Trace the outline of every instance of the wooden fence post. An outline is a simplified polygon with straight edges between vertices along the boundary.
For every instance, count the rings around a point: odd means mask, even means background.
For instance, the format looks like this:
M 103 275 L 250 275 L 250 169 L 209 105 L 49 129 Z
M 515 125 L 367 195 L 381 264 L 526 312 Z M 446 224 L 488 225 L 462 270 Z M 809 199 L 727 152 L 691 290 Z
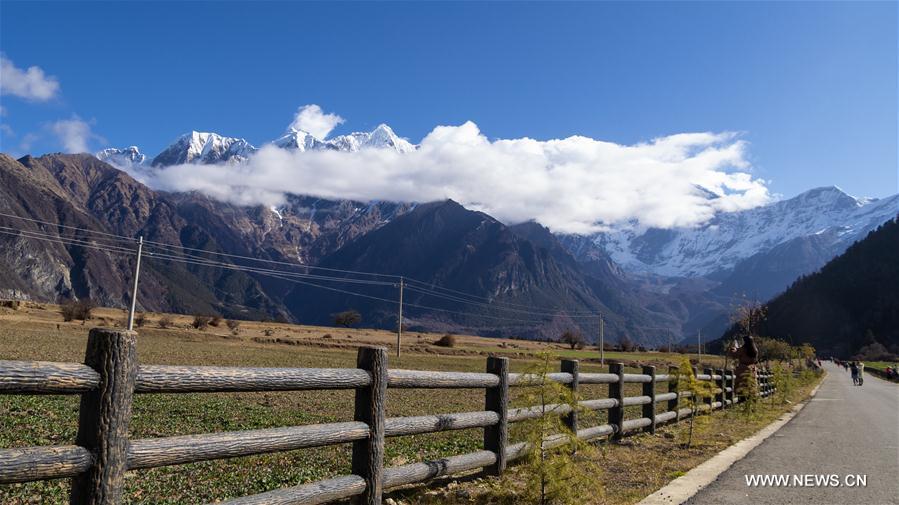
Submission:
M 722 368 L 718 369 L 714 372 L 722 377 L 718 381 L 718 388 L 722 391 L 715 396 L 715 401 L 721 403 L 721 409 L 727 407 L 727 371 Z
M 713 369 L 709 368 L 704 368 L 703 373 L 709 376 L 709 381 L 710 385 L 714 388 L 715 386 L 715 382 L 713 378 L 714 373 Z M 712 412 L 714 409 L 714 404 L 716 395 L 714 392 L 707 400 L 709 407 L 709 412 Z
M 496 412 L 499 418 L 498 423 L 484 428 L 484 449 L 493 452 L 496 456 L 496 462 L 492 465 L 485 468 L 485 473 L 489 475 L 498 476 L 504 472 L 506 465 L 505 447 L 508 441 L 508 423 L 509 389 L 508 379 L 509 369 L 509 358 L 490 356 L 487 360 L 487 372 L 499 376 L 499 383 L 496 387 L 486 388 L 485 399 L 485 410 Z
M 675 398 L 668 401 L 667 408 L 668 411 L 673 411 L 676 413 L 675 422 L 680 420 L 679 408 L 678 373 L 678 366 L 669 366 L 668 372 L 669 374 L 669 380 L 668 393 L 672 392 L 675 393 Z
M 609 364 L 609 373 L 617 375 L 618 379 L 615 383 L 609 383 L 608 392 L 608 397 L 613 398 L 617 400 L 617 406 L 608 409 L 608 423 L 613 426 L 615 430 L 612 436 L 612 440 L 620 440 L 623 435 L 622 429 L 624 420 L 624 408 L 623 404 L 624 392 L 624 368 L 622 363 L 618 362 Z
M 136 338 L 137 334 L 133 331 L 93 327 L 90 331 L 85 356 L 85 363 L 99 373 L 100 379 L 97 390 L 82 393 L 79 411 L 79 421 L 76 444 L 87 448 L 93 453 L 94 463 L 88 471 L 73 479 L 69 503 L 76 505 L 116 505 L 122 502 L 124 476 L 127 466 L 128 433 L 134 387 L 137 373 Z
M 365 479 L 366 489 L 358 498 L 358 502 L 364 505 L 377 505 L 381 503 L 383 487 L 385 420 L 388 360 L 387 349 L 382 347 L 360 347 L 357 356 L 357 367 L 370 372 L 372 382 L 368 388 L 356 388 L 355 401 L 355 420 L 366 423 L 370 430 L 369 438 L 353 442 L 352 473 Z
M 577 399 L 579 379 L 579 364 L 578 360 L 564 359 L 561 363 L 561 372 L 570 373 L 572 376 L 572 382 L 568 386 L 575 400 L 570 406 L 572 411 L 565 416 L 565 424 L 572 432 L 576 434 L 578 429 L 578 410 Z
M 642 366 L 642 374 L 650 376 L 651 381 L 647 383 L 643 383 L 642 394 L 650 397 L 650 403 L 643 405 L 642 413 L 642 417 L 651 419 L 651 424 L 644 429 L 644 432 L 655 433 L 656 429 L 655 410 L 655 402 L 656 396 L 655 389 L 655 376 L 656 378 L 655 366 Z

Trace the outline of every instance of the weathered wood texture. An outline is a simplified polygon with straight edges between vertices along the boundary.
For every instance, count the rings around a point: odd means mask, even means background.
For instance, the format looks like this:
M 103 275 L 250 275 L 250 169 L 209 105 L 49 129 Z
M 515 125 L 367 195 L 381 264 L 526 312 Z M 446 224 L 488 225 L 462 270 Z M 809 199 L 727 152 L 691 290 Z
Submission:
M 389 437 L 411 435 L 416 434 L 484 427 L 495 425 L 499 422 L 499 416 L 496 412 L 488 411 L 477 412 L 459 413 L 404 417 L 388 418 L 385 422 L 385 436 Z
M 622 406 L 629 406 L 644 405 L 652 403 L 652 398 L 649 396 L 635 396 L 633 397 L 624 397 L 622 401 Z
M 485 410 L 495 413 L 497 417 L 497 423 L 485 427 L 483 435 L 483 447 L 494 454 L 494 462 L 486 468 L 487 475 L 500 476 L 507 466 L 504 449 L 508 442 L 509 404 L 509 362 L 508 358 L 490 356 L 487 360 L 486 372 L 497 376 L 499 380 L 498 385 L 485 389 Z
M 676 419 L 677 413 L 673 411 L 668 411 L 655 416 L 655 422 L 657 425 L 663 423 Z
M 90 329 L 85 359 L 85 364 L 99 373 L 98 389 L 82 393 L 79 411 L 79 425 L 75 443 L 91 451 L 94 456 L 94 463 L 88 470 L 73 479 L 70 502 L 78 505 L 87 504 L 96 505 L 121 503 L 127 461 L 128 433 L 134 386 L 137 370 L 136 347 L 136 333 L 132 331 L 101 328 Z
M 355 475 L 348 475 L 293 487 L 279 489 L 255 495 L 247 496 L 217 503 L 221 505 L 315 505 L 348 498 L 364 493 L 366 485 L 365 480 Z
M 484 450 L 466 454 L 444 458 L 439 460 L 420 462 L 386 469 L 384 473 L 384 488 L 390 488 L 408 484 L 427 481 L 440 476 L 463 472 L 494 465 L 496 460 L 496 453 Z
M 657 403 L 665 401 L 669 401 L 677 398 L 677 392 L 669 392 L 667 393 L 660 393 L 655 395 L 655 400 Z
M 0 484 L 6 484 L 60 478 L 73 477 L 88 470 L 93 462 L 92 454 L 83 447 L 71 445 L 71 446 L 34 447 L 10 449 L 0 449 Z
M 652 422 L 652 420 L 647 418 L 641 418 L 637 419 L 627 420 L 622 423 L 622 431 L 626 432 L 635 430 L 649 426 Z
M 608 385 L 608 397 L 616 400 L 616 406 L 610 408 L 608 412 L 608 423 L 615 428 L 615 432 L 612 437 L 615 440 L 619 440 L 623 434 L 622 424 L 624 420 L 624 398 L 623 394 L 624 390 L 624 368 L 622 363 L 609 363 L 609 373 L 613 374 L 618 376 L 619 380 Z
M 77 394 L 97 389 L 100 379 L 99 374 L 92 368 L 84 364 L 31 361 L 16 361 L 0 360 L 0 394 Z
M 574 401 L 577 402 L 578 395 L 579 375 L 579 361 L 566 359 L 561 361 L 561 372 L 570 374 L 573 380 L 566 385 L 570 390 Z M 578 409 L 572 405 L 564 418 L 565 426 L 575 434 L 578 428 Z
M 642 384 L 642 390 L 643 396 L 647 397 L 651 400 L 643 405 L 642 413 L 642 417 L 650 419 L 651 421 L 650 425 L 644 430 L 650 433 L 655 433 L 656 427 L 655 418 L 656 396 L 655 388 L 656 384 L 655 370 L 655 366 L 642 366 L 642 373 L 649 376 L 651 380 Z
M 350 389 L 369 386 L 371 378 L 367 371 L 356 369 L 273 368 L 250 368 L 203 366 L 179 366 L 145 365 L 139 368 L 136 387 L 138 393 L 222 392 L 344 389 Z
M 650 382 L 653 380 L 650 376 L 643 374 L 622 374 L 625 383 L 641 383 Z
M 599 410 L 610 409 L 619 405 L 618 400 L 614 398 L 604 398 L 602 399 L 586 400 L 579 402 L 581 407 L 590 410 Z
M 571 406 L 560 404 L 548 404 L 544 406 L 541 405 L 511 409 L 509 411 L 508 418 L 509 422 L 519 422 L 524 420 L 540 418 L 544 415 L 565 415 L 571 411 Z
M 363 440 L 367 440 L 369 433 L 369 426 L 362 422 L 344 422 L 338 423 L 310 425 L 180 436 L 132 440 L 128 451 L 127 464 L 128 469 L 146 468 L 175 465 L 193 462 L 291 450 Z
M 386 392 L 388 385 L 388 360 L 386 347 L 362 347 L 358 350 L 357 368 L 368 371 L 372 380 L 368 387 L 356 389 L 355 402 L 355 420 L 369 425 L 369 438 L 354 442 L 352 457 L 352 473 L 365 479 L 365 488 L 359 498 L 359 502 L 364 505 L 377 505 L 381 503 L 383 487 L 383 469 L 386 416 Z
M 615 374 L 603 373 L 579 373 L 579 384 L 606 384 L 618 381 L 619 377 Z
M 610 435 L 614 433 L 614 428 L 610 425 L 607 424 L 578 430 L 577 434 L 578 438 L 589 441 L 600 437 Z
M 499 379 L 496 375 L 485 373 L 451 372 L 405 370 L 398 369 L 388 371 L 388 385 L 392 388 L 479 388 L 494 387 L 498 385 Z
M 535 386 L 540 385 L 542 379 L 542 375 L 531 374 L 509 373 L 509 380 L 511 386 Z M 545 374 L 546 379 L 552 381 L 564 384 L 570 383 L 573 379 L 571 374 L 560 372 L 558 373 L 549 373 Z

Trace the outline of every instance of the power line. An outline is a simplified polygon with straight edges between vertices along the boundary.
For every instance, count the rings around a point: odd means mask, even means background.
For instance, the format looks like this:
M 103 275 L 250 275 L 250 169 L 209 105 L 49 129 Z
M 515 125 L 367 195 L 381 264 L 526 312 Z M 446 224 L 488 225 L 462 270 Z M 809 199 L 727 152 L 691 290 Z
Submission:
M 457 297 L 445 295 L 439 293 L 426 291 L 416 287 L 407 285 L 406 288 L 412 291 L 434 297 L 457 302 L 486 307 L 496 310 L 497 309 L 509 312 L 548 316 L 552 317 L 556 316 L 561 312 L 567 317 L 574 319 L 592 319 L 598 316 L 594 313 L 591 315 L 569 315 L 569 311 L 562 309 L 556 312 L 537 312 L 533 310 L 525 310 L 498 306 L 488 303 L 476 302 Z
M 393 282 L 359 279 L 293 272 L 226 263 L 191 254 L 184 254 L 183 258 L 175 255 L 150 250 L 146 254 L 150 257 L 158 258 L 190 264 L 236 270 L 289 280 L 284 277 L 309 279 L 328 282 L 341 282 L 384 286 L 397 285 Z M 485 307 L 490 309 L 539 316 L 555 317 L 559 313 L 535 312 L 533 306 L 508 302 L 501 302 L 414 279 L 406 279 L 422 287 L 407 285 L 407 288 L 424 295 L 461 303 Z M 358 275 L 377 276 L 400 279 L 397 275 L 319 267 L 219 252 L 152 241 L 143 241 L 148 245 L 171 252 L 178 249 L 208 254 L 308 269 L 316 269 Z M 89 240 L 50 235 L 46 233 L 0 226 L 0 233 L 4 229 L 9 231 L 2 233 L 54 242 L 134 255 L 134 251 L 117 245 L 98 243 L 93 238 Z M 78 231 L 97 234 L 119 242 L 135 243 L 134 239 L 115 234 L 1 213 L 0 215 L 49 226 L 55 226 Z M 474 315 L 473 313 L 456 311 L 419 304 L 406 303 L 407 306 L 462 315 Z M 596 317 L 596 313 L 585 311 L 567 311 L 563 310 L 567 316 L 576 319 L 587 319 Z M 525 322 L 524 319 L 477 314 L 477 317 Z M 346 293 L 393 303 L 397 301 L 350 292 Z M 326 289 L 336 289 L 309 283 L 301 283 Z M 456 295 L 438 292 L 438 289 Z M 474 301 L 463 297 L 473 298 L 480 301 Z M 587 314 L 591 315 L 572 315 L 571 314 Z

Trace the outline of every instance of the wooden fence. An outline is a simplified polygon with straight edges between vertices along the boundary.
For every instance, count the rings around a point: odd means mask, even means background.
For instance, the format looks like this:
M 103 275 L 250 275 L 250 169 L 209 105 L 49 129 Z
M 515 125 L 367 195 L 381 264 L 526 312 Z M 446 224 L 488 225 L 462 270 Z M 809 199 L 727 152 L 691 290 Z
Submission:
M 63 478 L 72 478 L 71 504 L 121 504 L 125 471 L 352 442 L 352 474 L 226 501 L 230 504 L 315 504 L 352 497 L 362 504 L 379 504 L 386 489 L 426 481 L 436 477 L 481 469 L 492 476 L 501 474 L 508 463 L 527 454 L 531 446 L 508 443 L 508 424 L 539 417 L 544 410 L 541 406 L 509 408 L 509 388 L 529 384 L 529 376 L 509 372 L 508 358 L 487 357 L 486 373 L 443 372 L 388 369 L 386 348 L 363 347 L 358 350 L 357 369 L 268 368 L 138 365 L 136 358 L 136 332 L 97 328 L 90 331 L 84 364 L 25 361 L 0 361 L 0 394 L 81 394 L 79 422 L 75 445 L 0 449 L 0 484 Z M 128 436 L 133 393 L 234 392 L 355 389 L 355 421 L 219 433 L 129 440 Z M 610 363 L 608 373 L 581 373 L 575 360 L 563 360 L 561 371 L 548 377 L 576 391 L 581 384 L 608 384 L 608 398 L 579 400 L 580 409 L 609 411 L 607 425 L 579 427 L 577 412 L 571 405 L 550 405 L 546 410 L 566 417 L 566 425 L 582 439 L 618 438 L 640 431 L 654 432 L 657 425 L 690 417 L 691 408 L 678 408 L 678 399 L 690 393 L 678 390 L 676 368 L 659 375 L 653 366 L 644 366 L 641 374 L 625 373 L 622 363 Z M 436 460 L 384 468 L 384 438 L 471 428 L 484 428 L 483 450 Z M 485 388 L 484 411 L 385 418 L 386 390 L 390 388 Z M 714 396 L 701 406 L 703 411 L 725 408 L 737 402 L 733 372 L 707 369 L 696 377 L 715 382 Z M 774 393 L 768 370 L 758 373 L 762 396 Z M 623 396 L 626 383 L 642 383 L 642 396 Z M 642 406 L 641 418 L 625 419 L 626 406 Z M 548 448 L 565 444 L 566 437 L 557 434 L 544 440 Z M 668 410 L 657 415 L 655 404 L 664 403 Z M 667 384 L 662 392 L 656 384 Z

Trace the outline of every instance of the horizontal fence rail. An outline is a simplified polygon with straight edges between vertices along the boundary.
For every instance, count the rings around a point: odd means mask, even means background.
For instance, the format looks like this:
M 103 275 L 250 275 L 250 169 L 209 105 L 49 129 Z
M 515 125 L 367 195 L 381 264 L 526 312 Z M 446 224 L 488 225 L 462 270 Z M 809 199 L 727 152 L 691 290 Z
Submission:
M 679 390 L 677 369 L 657 374 L 653 366 L 645 366 L 640 374 L 624 373 L 621 363 L 609 364 L 609 373 L 580 373 L 576 360 L 563 360 L 562 371 L 540 375 L 509 373 L 508 358 L 489 357 L 485 373 L 452 372 L 387 369 L 387 350 L 375 347 L 360 347 L 357 368 L 267 368 L 200 366 L 137 365 L 135 350 L 136 332 L 97 328 L 90 331 L 86 364 L 33 361 L 0 361 L 0 395 L 79 394 L 81 399 L 78 433 L 75 445 L 0 449 L 0 484 L 64 478 L 72 478 L 71 504 L 121 504 L 125 471 L 347 443 L 353 444 L 352 474 L 222 502 L 233 505 L 266 504 L 313 504 L 351 498 L 366 504 L 380 504 L 384 490 L 483 468 L 490 475 L 500 475 L 508 464 L 535 449 L 527 443 L 508 443 L 508 424 L 549 415 L 565 416 L 565 425 L 581 440 L 615 439 L 639 431 L 655 432 L 656 426 L 690 417 L 695 409 L 679 407 L 679 399 L 692 397 L 692 392 Z M 190 393 L 328 390 L 355 389 L 355 421 L 204 434 L 127 440 L 131 398 L 134 393 Z M 484 429 L 484 449 L 472 453 L 384 468 L 384 438 L 475 428 Z M 485 390 L 484 411 L 386 418 L 386 390 L 390 388 L 452 389 L 477 388 Z M 576 393 L 580 384 L 608 384 L 608 398 L 578 399 L 577 405 L 557 404 L 510 408 L 509 387 L 538 387 L 543 380 L 561 383 Z M 738 404 L 733 371 L 708 369 L 695 377 L 714 383 L 712 397 L 697 406 L 701 413 Z M 578 427 L 578 411 L 608 411 L 608 423 L 597 426 Z M 773 395 L 772 373 L 761 369 L 757 374 L 760 396 Z M 558 433 L 542 440 L 545 450 L 566 444 L 568 437 Z M 624 384 L 641 384 L 642 395 L 624 396 Z M 642 416 L 626 420 L 625 408 L 641 406 Z M 656 413 L 658 402 L 667 406 L 664 412 Z M 667 390 L 660 390 L 658 383 L 667 383 Z

